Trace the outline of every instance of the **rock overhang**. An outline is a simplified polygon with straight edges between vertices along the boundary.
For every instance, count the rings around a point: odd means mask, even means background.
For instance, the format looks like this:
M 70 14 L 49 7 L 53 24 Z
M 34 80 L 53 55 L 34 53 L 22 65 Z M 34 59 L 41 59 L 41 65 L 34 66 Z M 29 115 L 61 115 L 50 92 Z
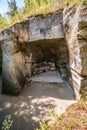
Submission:
M 63 27 L 63 20 L 62 22 L 63 16 L 63 12 L 57 12 L 59 13 L 55 12 L 57 13 L 52 13 L 46 16 L 43 15 L 34 17 L 35 18 L 30 18 L 26 20 L 19 22 L 10 27 L 7 28 L 0 33 L 0 41 L 2 41 L 6 39 L 8 39 L 17 38 L 18 40 L 19 41 L 24 42 L 22 41 L 27 42 L 31 42 L 40 40 L 51 39 L 61 39 L 65 37 L 65 34 L 63 30 L 64 30 Z

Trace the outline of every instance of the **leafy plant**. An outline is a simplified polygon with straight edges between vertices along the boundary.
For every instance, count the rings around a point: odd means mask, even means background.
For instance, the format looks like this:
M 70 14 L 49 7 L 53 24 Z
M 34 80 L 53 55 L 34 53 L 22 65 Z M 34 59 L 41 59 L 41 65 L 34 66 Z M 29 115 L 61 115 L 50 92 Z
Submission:
M 57 113 L 56 115 L 52 107 L 50 106 L 49 105 L 48 110 L 50 115 L 55 121 L 55 122 L 60 120 L 60 118 L 58 118 Z M 36 130 L 50 130 L 50 126 L 45 122 L 47 121 L 42 120 L 40 123 L 40 128 L 38 129 L 37 127 Z
M 54 117 L 52 118 L 56 121 L 60 120 L 59 119 L 58 115 L 54 112 L 54 111 L 52 107 L 49 107 L 48 110 L 51 117 Z
M 41 122 L 40 123 L 40 129 L 43 130 L 48 130 L 49 128 L 49 127 L 44 120 Z
M 9 11 L 7 12 L 8 16 L 12 17 L 16 15 L 15 14 L 18 12 L 18 8 L 15 0 L 10 1 L 12 0 L 6 2 L 8 2 Z
M 12 121 L 11 115 L 7 115 L 5 118 L 5 119 L 2 125 L 2 130 L 10 130 L 11 126 L 12 126 L 13 120 Z
M 6 19 L 3 17 L 2 16 L 0 13 L 0 30 L 1 30 L 7 26 Z

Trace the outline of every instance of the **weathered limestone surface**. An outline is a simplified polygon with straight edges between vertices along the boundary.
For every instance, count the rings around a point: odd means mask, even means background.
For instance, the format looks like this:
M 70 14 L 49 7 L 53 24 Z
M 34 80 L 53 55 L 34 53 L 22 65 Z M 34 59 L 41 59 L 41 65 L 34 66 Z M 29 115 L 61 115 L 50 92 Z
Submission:
M 80 98 L 80 93 L 83 97 L 87 95 L 86 91 L 87 89 L 87 35 L 87 7 L 86 0 L 83 0 L 83 1 L 79 6 L 77 9 L 74 5 L 69 7 L 63 11 L 50 14 L 46 16 L 42 16 L 42 15 L 30 18 L 24 21 L 18 23 L 6 29 L 0 33 L 0 38 L 3 54 L 3 81 L 2 92 L 11 94 L 11 93 L 15 95 L 15 94 L 19 93 L 21 89 L 24 85 L 26 81 L 26 79 L 31 77 L 32 75 L 41 73 L 51 70 L 49 71 L 53 71 L 55 70 L 59 71 L 62 78 L 67 79 L 73 87 L 76 94 L 76 98 Z M 8 81 L 9 85 L 6 85 Z
M 66 38 L 68 43 L 70 58 L 70 63 L 72 78 L 72 84 L 74 88 L 77 98 L 79 98 L 80 95 L 79 94 L 81 91 L 81 95 L 85 96 L 86 94 L 87 96 L 87 93 L 85 93 L 87 89 L 87 83 L 86 85 L 87 79 L 87 5 L 84 5 L 84 0 L 81 6 L 80 4 L 80 7 L 76 10 L 73 5 L 72 7 L 71 7 L 67 10 L 65 10 L 64 15 L 63 21 L 66 33 Z
M 20 41 L 22 42 L 22 41 L 24 42 L 25 41 L 29 42 L 34 41 L 46 39 L 61 39 L 65 37 L 65 34 L 63 28 L 63 23 L 62 21 L 63 17 L 63 13 L 61 12 L 59 13 L 50 14 L 47 16 L 39 16 L 32 18 L 29 19 L 18 23 L 13 26 L 10 27 L 4 30 L 0 35 L 0 41 L 3 40 L 15 37 Z
M 25 62 L 24 55 L 22 52 L 19 52 L 13 55 L 13 60 L 15 72 L 15 76 L 20 86 L 20 89 L 24 86 L 26 79 L 25 80 L 26 75 L 26 71 L 24 70 L 26 70 L 25 66 Z
M 61 11 L 60 13 L 54 14 L 49 15 L 45 18 L 38 17 L 33 19 L 30 19 L 29 24 L 29 41 L 35 41 L 41 39 L 51 39 L 58 38 L 56 39 L 64 38 L 65 35 L 64 34 L 62 19 L 63 19 L 63 14 Z
M 2 45 L 1 43 L 1 47 L 3 52 L 3 59 L 2 63 L 3 61 L 2 66 L 2 80 L 3 78 L 2 83 L 2 93 L 5 93 L 15 95 L 19 94 L 20 91 L 20 87 L 15 75 L 15 70 L 13 58 L 12 54 L 13 48 L 13 43 L 10 39 L 9 41 L 4 41 Z

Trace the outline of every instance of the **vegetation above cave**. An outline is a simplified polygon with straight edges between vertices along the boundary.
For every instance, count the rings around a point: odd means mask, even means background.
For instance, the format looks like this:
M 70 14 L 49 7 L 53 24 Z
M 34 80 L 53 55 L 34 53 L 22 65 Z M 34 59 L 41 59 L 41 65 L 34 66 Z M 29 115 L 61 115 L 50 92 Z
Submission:
M 7 27 L 8 26 L 9 26 L 19 21 L 26 19 L 26 18 L 31 16 L 35 16 L 39 14 L 43 14 L 45 15 L 51 12 L 56 12 L 54 11 L 62 10 L 66 7 L 70 5 L 68 4 L 73 4 L 77 5 L 82 1 L 80 0 L 72 0 L 74 1 L 70 0 L 24 0 L 25 5 L 23 5 L 25 6 L 21 9 L 18 8 L 15 0 L 12 1 L 10 0 L 8 2 L 8 7 L 9 9 L 7 13 L 7 18 L 4 18 L 4 17 L 0 15 L 0 31 Z

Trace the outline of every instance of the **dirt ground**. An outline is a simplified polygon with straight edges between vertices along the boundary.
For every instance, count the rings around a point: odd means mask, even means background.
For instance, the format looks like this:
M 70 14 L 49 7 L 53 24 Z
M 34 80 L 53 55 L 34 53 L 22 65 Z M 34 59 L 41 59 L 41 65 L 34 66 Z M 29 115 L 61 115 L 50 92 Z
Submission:
M 67 107 L 76 102 L 72 88 L 70 86 L 66 85 L 59 79 L 59 82 L 52 82 L 52 80 L 48 82 L 45 82 L 45 80 L 38 81 L 39 79 L 37 75 L 37 78 L 34 77 L 31 84 L 27 83 L 26 84 L 24 88 L 18 97 L 5 95 L 0 94 L 0 128 L 1 130 L 2 123 L 5 118 L 6 115 L 11 115 L 13 120 L 13 124 L 11 128 L 11 130 L 35 130 L 35 128 L 39 126 L 39 124 L 40 120 L 44 119 L 45 121 L 49 122 L 49 123 L 53 121 L 53 120 L 49 113 L 49 107 L 53 108 L 56 114 L 60 115 L 65 112 Z M 43 74 L 41 79 L 43 79 Z M 54 75 L 54 79 L 56 78 Z M 51 78 L 53 79 L 52 75 Z M 47 79 L 46 81 L 48 81 Z

